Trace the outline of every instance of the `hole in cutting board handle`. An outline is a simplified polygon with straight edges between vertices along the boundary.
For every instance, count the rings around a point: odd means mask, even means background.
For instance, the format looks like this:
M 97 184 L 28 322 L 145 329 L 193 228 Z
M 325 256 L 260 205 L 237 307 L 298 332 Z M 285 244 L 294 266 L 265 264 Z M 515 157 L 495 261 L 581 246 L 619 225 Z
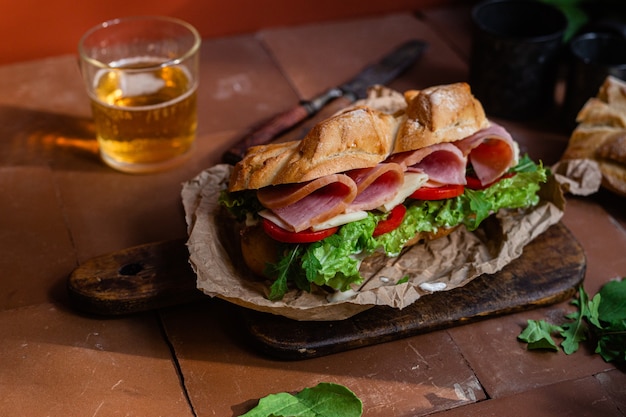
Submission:
M 117 271 L 121 275 L 128 276 L 132 276 L 136 275 L 141 272 L 144 268 L 142 264 L 140 263 L 131 263 L 129 264 L 124 265 Z

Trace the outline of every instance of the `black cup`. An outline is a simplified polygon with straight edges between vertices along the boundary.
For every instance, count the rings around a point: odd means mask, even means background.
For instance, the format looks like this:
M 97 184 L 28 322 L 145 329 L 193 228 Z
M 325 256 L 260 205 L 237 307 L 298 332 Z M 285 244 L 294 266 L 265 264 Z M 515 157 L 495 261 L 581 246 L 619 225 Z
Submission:
M 487 0 L 476 5 L 472 10 L 472 18 L 474 25 L 470 64 L 470 72 L 469 81 L 473 92 L 482 103 L 488 115 L 520 120 L 537 117 L 543 114 L 554 105 L 555 88 L 560 58 L 562 54 L 564 33 L 567 27 L 567 20 L 561 11 L 547 4 L 536 1 L 522 0 Z
M 569 63 L 565 97 L 563 109 L 566 124 L 570 128 L 575 126 L 577 113 L 584 105 L 588 99 L 597 95 L 600 87 L 609 75 L 626 81 L 626 37 L 616 33 L 604 32 L 591 32 L 579 35 L 572 39 L 569 46 Z

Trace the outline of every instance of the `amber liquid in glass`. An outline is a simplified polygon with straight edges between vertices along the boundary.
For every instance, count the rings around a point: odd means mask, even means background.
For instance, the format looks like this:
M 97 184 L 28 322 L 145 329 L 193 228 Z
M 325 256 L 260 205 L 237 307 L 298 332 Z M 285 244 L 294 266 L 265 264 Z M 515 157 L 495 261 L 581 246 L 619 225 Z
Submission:
M 122 170 L 139 172 L 164 169 L 186 155 L 192 147 L 195 138 L 197 123 L 197 94 L 195 84 L 182 67 L 176 66 L 154 69 L 148 72 L 136 72 L 128 69 L 138 69 L 148 66 L 154 66 L 154 62 L 146 61 L 139 61 L 130 63 L 126 62 L 111 70 L 103 70 L 95 82 L 92 106 L 101 156 L 110 165 Z

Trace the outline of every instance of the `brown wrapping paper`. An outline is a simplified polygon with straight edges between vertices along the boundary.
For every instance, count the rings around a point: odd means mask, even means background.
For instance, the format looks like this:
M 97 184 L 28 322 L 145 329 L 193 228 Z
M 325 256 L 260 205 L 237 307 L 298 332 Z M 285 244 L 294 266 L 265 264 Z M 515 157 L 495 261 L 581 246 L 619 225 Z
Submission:
M 269 301 L 266 296 L 270 283 L 253 276 L 245 267 L 240 255 L 237 227 L 224 213 L 218 202 L 220 191 L 226 187 L 232 167 L 225 165 L 217 165 L 200 173 L 197 177 L 184 184 L 182 196 L 188 226 L 190 262 L 197 275 L 197 287 L 210 297 L 217 297 L 247 308 L 284 316 L 297 320 L 317 321 L 345 319 L 376 305 L 384 305 L 400 309 L 435 291 L 447 291 L 464 285 L 480 275 L 494 273 L 521 255 L 525 245 L 562 218 L 565 203 L 560 186 L 553 178 L 541 189 L 541 201 L 537 206 L 525 211 L 503 211 L 492 216 L 477 230 L 471 233 L 461 227 L 446 237 L 424 244 L 415 245 L 396 258 L 379 258 L 363 274 L 366 279 L 362 285 L 338 297 L 319 288 L 310 293 L 292 289 L 282 301 Z M 409 281 L 398 284 L 397 282 L 408 275 Z
M 602 181 L 602 173 L 597 162 L 590 159 L 572 159 L 560 161 L 551 167 L 552 171 L 556 179 L 561 185 L 564 192 L 574 195 L 587 196 L 596 192 L 600 189 Z
M 595 181 L 599 180 L 598 188 L 602 187 L 622 197 L 626 196 L 626 81 L 608 76 L 600 87 L 597 96 L 589 99 L 580 110 L 577 116 L 578 125 L 571 134 L 568 144 L 561 158 L 560 170 L 578 174 L 583 170 L 596 171 Z M 578 193 L 575 185 L 571 193 Z

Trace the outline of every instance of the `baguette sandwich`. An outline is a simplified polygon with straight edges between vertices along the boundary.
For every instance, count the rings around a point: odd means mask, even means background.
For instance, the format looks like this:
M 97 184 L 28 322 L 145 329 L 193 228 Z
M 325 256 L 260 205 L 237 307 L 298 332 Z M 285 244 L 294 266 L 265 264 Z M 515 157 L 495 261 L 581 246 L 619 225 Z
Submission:
M 572 133 L 566 149 L 561 159 L 564 161 L 572 159 L 588 159 L 597 163 L 602 176 L 602 186 L 610 191 L 622 196 L 626 196 L 626 82 L 609 75 L 600 87 L 597 96 L 589 99 L 577 115 L 578 126 Z
M 254 146 L 234 168 L 227 188 L 220 194 L 220 202 L 241 224 L 241 248 L 244 262 L 255 274 L 271 281 L 267 296 L 271 300 L 279 300 L 292 288 L 310 292 L 314 286 L 334 292 L 345 292 L 362 281 L 360 270 L 373 257 L 397 257 L 409 246 L 442 238 L 462 226 L 473 231 L 490 215 L 502 209 L 526 209 L 539 203 L 537 192 L 549 173 L 541 164 L 535 164 L 526 156 L 520 158 L 518 145 L 504 128 L 488 120 L 479 101 L 475 99 L 466 82 L 404 92 L 405 104 L 392 113 L 367 106 L 355 106 L 319 123 L 300 141 Z

